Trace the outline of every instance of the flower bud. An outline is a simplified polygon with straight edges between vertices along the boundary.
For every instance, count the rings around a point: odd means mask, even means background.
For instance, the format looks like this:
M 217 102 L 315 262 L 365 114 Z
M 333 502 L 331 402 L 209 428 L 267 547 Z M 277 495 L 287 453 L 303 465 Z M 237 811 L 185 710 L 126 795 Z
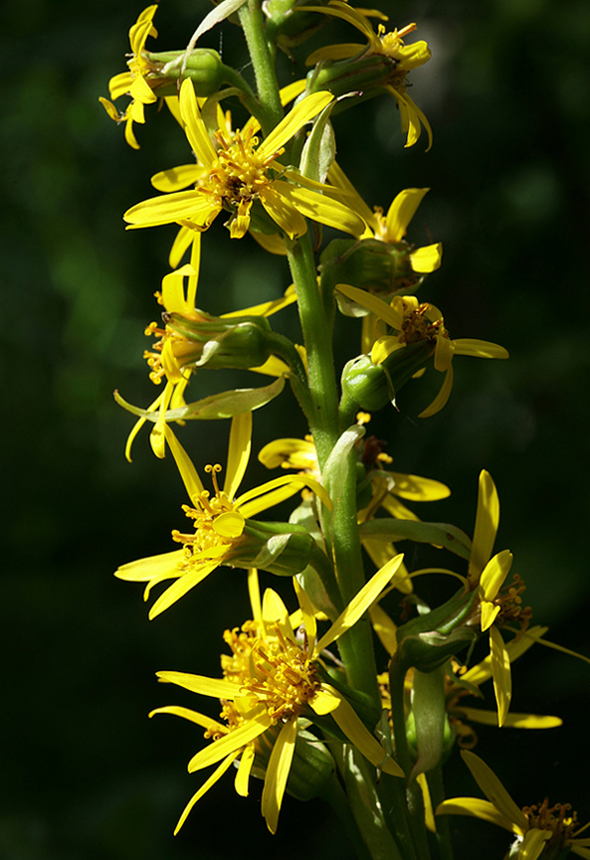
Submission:
M 149 73 L 145 75 L 145 80 L 158 97 L 177 95 L 179 80 L 189 78 L 193 81 L 197 96 L 204 98 L 215 94 L 224 83 L 236 86 L 236 73 L 223 63 L 218 52 L 211 49 L 197 48 L 190 53 L 185 63 L 186 51 L 152 52 L 143 51 L 142 57 L 149 68 Z
M 321 793 L 324 786 L 335 770 L 335 762 L 327 747 L 313 734 L 299 727 L 297 734 L 294 754 L 290 769 L 286 791 L 292 796 L 301 801 L 307 801 L 316 797 Z M 259 778 L 264 779 L 268 762 L 280 727 L 276 725 L 259 737 L 256 743 L 256 756 L 252 774 Z
M 290 55 L 289 49 L 300 45 L 318 30 L 327 21 L 326 16 L 316 12 L 293 11 L 296 0 L 267 0 L 264 4 L 264 10 L 266 18 L 266 38 L 269 43 L 276 43 L 281 50 Z M 326 5 L 322 0 L 318 0 L 314 5 Z
M 434 346 L 426 340 L 413 344 L 409 344 L 393 352 L 381 364 L 375 364 L 367 354 L 347 363 L 342 373 L 342 385 L 345 392 L 363 409 L 374 411 L 382 408 L 389 402 L 395 404 L 397 394 L 401 388 L 417 371 L 431 364 L 434 353 Z
M 263 316 L 246 316 L 222 318 L 209 317 L 200 312 L 201 318 L 194 321 L 175 313 L 162 315 L 168 330 L 171 334 L 172 351 L 179 366 L 193 365 L 198 366 L 207 365 L 211 369 L 228 368 L 248 368 L 262 366 L 273 353 L 273 335 L 268 321 Z
M 414 247 L 405 242 L 387 243 L 377 239 L 370 238 L 362 240 L 335 239 L 331 242 L 321 255 L 321 284 L 326 293 L 333 292 L 337 283 L 345 283 L 360 289 L 364 289 L 388 302 L 397 293 L 413 293 L 424 280 L 424 275 L 414 272 L 410 258 Z M 369 311 L 336 290 L 336 298 L 340 311 L 347 316 L 359 317 L 367 315 Z
M 335 62 L 325 61 L 308 73 L 308 92 L 312 93 L 327 90 L 333 93 L 335 97 L 351 93 L 361 94 L 365 97 L 375 95 L 393 79 L 398 62 L 395 58 L 380 54 L 368 54 L 370 55 Z M 340 102 L 335 110 L 346 109 L 348 100 L 344 99 Z

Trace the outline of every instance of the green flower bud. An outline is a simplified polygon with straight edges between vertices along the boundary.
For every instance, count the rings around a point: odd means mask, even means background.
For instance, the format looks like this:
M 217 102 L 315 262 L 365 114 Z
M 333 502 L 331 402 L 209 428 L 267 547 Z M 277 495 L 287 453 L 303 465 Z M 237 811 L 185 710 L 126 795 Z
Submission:
M 287 792 L 298 800 L 307 801 L 317 797 L 322 791 L 327 781 L 335 771 L 335 762 L 327 747 L 312 733 L 299 727 L 297 734 L 295 749 L 287 784 Z M 252 774 L 260 779 L 264 779 L 269 758 L 279 732 L 280 726 L 275 726 L 258 738 L 256 743 L 257 749 Z
M 369 411 L 376 411 L 390 402 L 395 405 L 395 398 L 402 386 L 418 371 L 431 363 L 434 353 L 434 345 L 427 341 L 423 341 L 413 344 L 409 344 L 395 351 L 380 364 L 374 364 L 369 356 L 365 355 L 346 364 L 342 376 L 342 386 L 347 395 L 355 401 L 360 407 Z
M 185 51 L 153 52 L 143 52 L 143 57 L 150 67 L 150 71 L 146 78 L 148 85 L 159 97 L 178 95 L 178 81 L 189 77 L 193 82 L 197 96 L 203 98 L 208 97 L 218 92 L 222 85 L 227 84 L 243 89 L 240 85 L 240 78 L 235 71 L 223 63 L 218 52 L 211 49 L 197 48 L 190 53 L 185 65 Z
M 362 94 L 364 98 L 376 95 L 395 75 L 395 71 L 399 63 L 395 58 L 375 53 L 357 58 L 352 58 L 336 62 L 324 61 L 308 74 L 308 92 L 312 93 L 324 90 L 330 90 L 336 97 L 350 93 Z M 347 100 L 343 100 L 338 106 L 341 110 L 347 108 Z
M 231 557 L 231 565 L 243 567 L 256 567 L 280 576 L 294 576 L 302 571 L 309 565 L 313 539 L 304 527 L 293 524 L 277 522 L 260 522 L 252 520 L 246 520 L 241 541 L 235 548 Z
M 322 289 L 328 294 L 333 292 L 337 283 L 345 283 L 360 289 L 364 289 L 388 302 L 397 293 L 412 294 L 423 281 L 424 276 L 413 271 L 410 256 L 414 247 L 405 242 L 389 243 L 370 238 L 361 240 L 338 239 L 331 241 L 320 257 L 320 268 Z M 356 317 L 368 315 L 369 311 L 336 290 L 336 298 L 339 309 L 344 315 Z
M 289 49 L 298 46 L 305 41 L 326 23 L 326 16 L 316 12 L 301 12 L 292 10 L 297 0 L 266 0 L 264 7 L 266 19 L 266 35 L 268 43 L 276 43 L 281 50 L 290 55 Z M 319 0 L 315 5 L 327 5 L 323 0 Z
M 211 369 L 228 368 L 248 368 L 262 366 L 273 352 L 274 338 L 268 321 L 263 316 L 244 316 L 224 318 L 211 317 L 199 311 L 202 316 L 198 321 L 193 321 L 177 314 L 164 314 L 163 319 L 171 333 L 172 350 L 179 366 L 193 365 L 198 366 L 207 365 Z

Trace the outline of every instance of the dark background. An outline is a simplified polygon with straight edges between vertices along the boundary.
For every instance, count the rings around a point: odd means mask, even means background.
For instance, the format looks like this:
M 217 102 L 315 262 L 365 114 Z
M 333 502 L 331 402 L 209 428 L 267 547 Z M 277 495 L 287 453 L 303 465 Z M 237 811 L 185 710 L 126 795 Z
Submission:
M 142 152 L 133 152 L 98 103 L 110 77 L 123 69 L 128 31 L 142 3 L 20 1 L 6 11 L 2 51 L 2 221 L 4 469 L 2 628 L 5 635 L 0 852 L 1 860 L 156 860 L 351 856 L 338 823 L 324 805 L 286 801 L 277 837 L 269 837 L 258 810 L 260 784 L 254 782 L 250 800 L 235 797 L 230 774 L 198 804 L 178 838 L 171 837 L 179 812 L 201 782 L 184 767 L 202 742 L 200 730 L 175 718 L 145 719 L 149 709 L 175 702 L 198 708 L 203 704 L 155 682 L 157 669 L 217 674 L 222 631 L 248 616 L 244 577 L 224 567 L 163 616 L 148 624 L 140 588 L 111 577 L 119 563 L 170 549 L 169 530 L 182 524 L 183 489 L 172 460 L 155 461 L 144 432 L 136 442 L 132 466 L 122 456 L 132 418 L 111 400 L 115 387 L 131 402 L 146 406 L 156 394 L 145 373 L 143 326 L 157 315 L 152 295 L 166 271 L 173 227 L 125 233 L 120 214 L 150 194 L 149 175 L 187 159 L 187 150 L 170 116 L 147 109 L 148 123 L 137 130 Z M 408 234 L 418 245 L 442 239 L 445 261 L 420 294 L 441 307 L 452 336 L 491 339 L 510 349 L 510 362 L 457 360 L 454 396 L 442 413 L 424 422 L 414 418 L 424 405 L 424 391 L 402 393 L 399 413 L 387 409 L 374 418 L 370 431 L 388 441 L 396 469 L 444 480 L 454 489 L 451 499 L 418 512 L 426 519 L 447 519 L 472 533 L 479 469 L 489 468 L 499 488 L 503 516 L 497 548 L 511 547 L 538 623 L 548 623 L 552 640 L 590 655 L 588 638 L 587 499 L 588 386 L 587 303 L 590 7 L 585 0 L 383 1 L 394 27 L 417 21 L 434 59 L 412 76 L 412 95 L 432 122 L 435 143 L 404 149 L 393 99 L 384 97 L 336 119 L 340 160 L 370 204 L 387 205 L 402 187 L 431 186 Z M 561 714 L 566 726 L 546 733 L 481 730 L 478 750 L 508 784 L 519 805 L 543 799 L 572 802 L 584 822 L 590 817 L 587 781 L 590 666 L 539 646 L 514 667 L 514 710 Z M 215 313 L 281 294 L 290 282 L 283 262 L 261 255 L 250 238 L 234 243 L 219 222 L 206 234 L 198 303 Z M 157 14 L 158 49 L 182 48 L 209 5 L 165 0 Z M 275 436 L 306 433 L 289 392 L 255 416 L 255 450 Z M 509 837 L 490 825 L 455 819 L 461 827 L 457 858 L 501 857 Z M 225 458 L 228 424 L 186 427 L 181 436 L 199 467 Z M 218 49 L 221 32 L 226 62 L 247 65 L 238 29 L 227 23 L 202 41 Z M 197 398 L 236 384 L 234 376 L 202 372 L 193 389 Z M 283 84 L 304 73 L 303 59 L 317 40 L 283 63 Z M 462 764 L 455 763 L 449 793 L 476 791 Z M 348 358 L 357 324 L 341 320 L 338 353 Z M 295 310 L 274 318 L 282 330 L 297 339 Z M 269 477 L 254 461 L 245 481 L 252 486 Z M 335 39 L 354 40 L 350 28 L 334 24 Z

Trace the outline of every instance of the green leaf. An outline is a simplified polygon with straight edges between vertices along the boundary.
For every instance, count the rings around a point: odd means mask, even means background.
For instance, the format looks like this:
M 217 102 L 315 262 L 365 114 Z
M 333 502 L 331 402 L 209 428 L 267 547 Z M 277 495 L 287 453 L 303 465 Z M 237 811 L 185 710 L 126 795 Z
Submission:
M 334 160 L 336 151 L 334 131 L 329 120 L 331 112 L 336 102 L 334 101 L 323 109 L 314 122 L 312 130 L 304 145 L 300 161 L 300 171 L 304 176 L 317 182 L 324 182 L 331 164 Z
M 383 518 L 378 518 L 361 524 L 359 528 L 361 537 L 376 537 L 396 543 L 401 540 L 409 540 L 443 547 L 464 559 L 469 560 L 471 552 L 471 541 L 464 532 L 451 524 L 419 522 L 414 521 Z
M 265 405 L 280 394 L 284 387 L 285 381 L 284 377 L 280 377 L 268 386 L 255 388 L 231 390 L 210 396 L 176 409 L 166 411 L 164 421 L 195 420 L 206 420 L 230 418 L 248 411 L 252 411 Z M 114 396 L 117 403 L 131 413 L 155 423 L 160 415 L 159 411 L 149 411 L 133 406 L 125 401 L 117 391 Z

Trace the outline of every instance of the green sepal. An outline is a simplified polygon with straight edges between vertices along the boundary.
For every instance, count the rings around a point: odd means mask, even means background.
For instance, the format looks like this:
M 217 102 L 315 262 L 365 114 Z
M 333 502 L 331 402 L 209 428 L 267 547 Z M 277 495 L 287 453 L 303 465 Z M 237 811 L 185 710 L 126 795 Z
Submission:
M 394 75 L 398 62 L 395 58 L 389 57 L 384 54 L 371 53 L 367 56 L 360 56 L 338 61 L 323 60 L 307 75 L 308 85 L 307 90 L 312 93 L 327 90 L 337 97 L 349 94 L 368 95 L 373 95 L 391 80 Z M 343 99 L 338 106 L 340 110 L 352 105 L 347 105 L 348 100 L 354 103 L 354 100 Z
M 230 368 L 247 369 L 263 365 L 273 353 L 273 335 L 268 321 L 262 316 L 241 316 L 226 318 L 214 318 L 197 311 L 203 317 L 196 322 L 177 314 L 164 314 L 163 319 L 169 329 L 180 335 L 188 342 L 186 350 L 176 359 L 182 367 L 193 366 L 197 367 L 206 365 L 211 369 Z M 190 348 L 189 344 L 194 344 L 194 351 Z
M 344 392 L 362 408 L 372 412 L 377 411 L 395 399 L 395 392 L 384 365 L 375 365 L 367 354 L 348 362 L 343 369 L 341 381 Z
M 294 576 L 308 567 L 313 540 L 304 528 L 289 523 L 273 522 L 260 522 L 246 519 L 242 540 L 235 545 L 235 550 L 228 560 L 231 567 L 238 563 L 242 567 L 257 567 L 279 576 Z

